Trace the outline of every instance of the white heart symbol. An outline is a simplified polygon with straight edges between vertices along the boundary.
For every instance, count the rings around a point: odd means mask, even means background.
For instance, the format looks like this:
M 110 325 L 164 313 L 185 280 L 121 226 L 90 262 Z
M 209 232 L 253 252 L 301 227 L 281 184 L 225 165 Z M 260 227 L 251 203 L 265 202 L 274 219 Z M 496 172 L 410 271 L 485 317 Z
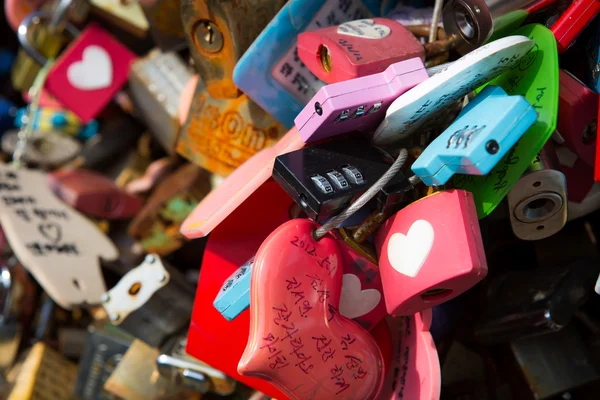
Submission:
M 381 299 L 381 293 L 376 289 L 361 290 L 361 283 L 359 278 L 353 274 L 343 274 L 343 281 L 339 309 L 340 314 L 350 319 L 360 317 L 372 311 L 379 303 Z
M 110 56 L 106 50 L 99 46 L 91 45 L 84 49 L 81 61 L 72 63 L 67 70 L 67 77 L 72 86 L 81 90 L 93 90 L 102 89 L 108 87 L 112 84 L 112 74 L 113 76 L 112 64 Z
M 419 272 L 430 252 L 432 248 L 434 240 L 434 230 L 432 226 L 428 221 L 422 220 L 417 220 L 410 227 L 407 234 L 398 233 L 394 233 L 388 241 L 387 254 L 390 264 L 397 272 L 414 278 Z
M 340 34 L 357 37 L 368 39 L 381 39 L 387 37 L 391 33 L 391 29 L 387 26 L 375 23 L 373 19 L 363 19 L 361 20 L 350 21 L 340 25 L 337 30 L 337 33 Z

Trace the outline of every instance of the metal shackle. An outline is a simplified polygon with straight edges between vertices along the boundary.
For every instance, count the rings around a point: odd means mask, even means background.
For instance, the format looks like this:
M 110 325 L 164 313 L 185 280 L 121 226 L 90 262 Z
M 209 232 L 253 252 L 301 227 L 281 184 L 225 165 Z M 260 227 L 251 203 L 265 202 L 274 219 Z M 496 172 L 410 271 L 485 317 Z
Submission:
M 62 20 L 55 18 L 55 13 L 44 11 L 35 11 L 24 18 L 19 27 L 17 33 L 18 39 L 22 47 L 30 57 L 40 65 L 45 65 L 48 59 L 34 47 L 30 42 L 28 34 L 32 25 L 40 24 L 44 20 L 49 20 L 55 23 Z M 69 22 L 64 22 L 64 30 L 68 32 L 74 38 L 78 36 L 81 32 L 79 29 Z M 64 9 L 66 13 L 68 7 Z M 59 28 L 60 24 L 55 26 Z M 63 2 L 62 0 L 59 7 Z

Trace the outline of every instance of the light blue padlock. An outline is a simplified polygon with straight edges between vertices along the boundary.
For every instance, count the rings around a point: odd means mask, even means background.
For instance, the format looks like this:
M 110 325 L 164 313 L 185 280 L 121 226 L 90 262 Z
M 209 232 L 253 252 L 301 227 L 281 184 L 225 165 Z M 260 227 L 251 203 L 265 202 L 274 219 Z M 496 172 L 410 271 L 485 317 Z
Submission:
M 481 175 L 487 175 L 492 169 L 507 153 L 537 119 L 537 114 L 535 110 L 524 97 L 519 95 L 508 96 L 502 88 L 497 86 L 487 86 L 464 108 L 456 120 L 424 150 L 412 166 L 413 172 L 428 186 L 436 186 L 445 184 L 454 174 Z
M 588 40 L 586 44 L 587 70 L 586 75 L 588 85 L 595 93 L 600 93 L 600 17 L 594 20 L 589 29 L 593 29 L 592 35 Z
M 278 13 L 257 38 L 236 64 L 233 76 L 235 84 L 254 101 L 288 128 L 294 126 L 294 119 L 325 83 L 315 77 L 301 61 L 297 52 L 297 37 L 301 32 L 337 25 L 347 21 L 383 15 L 393 7 L 393 2 L 378 0 L 290 0 Z
M 246 309 L 250 306 L 250 287 L 252 271 L 252 266 L 254 262 L 254 257 L 253 257 L 236 270 L 224 283 L 214 301 L 213 306 L 220 312 L 223 317 L 229 321 L 233 320 Z

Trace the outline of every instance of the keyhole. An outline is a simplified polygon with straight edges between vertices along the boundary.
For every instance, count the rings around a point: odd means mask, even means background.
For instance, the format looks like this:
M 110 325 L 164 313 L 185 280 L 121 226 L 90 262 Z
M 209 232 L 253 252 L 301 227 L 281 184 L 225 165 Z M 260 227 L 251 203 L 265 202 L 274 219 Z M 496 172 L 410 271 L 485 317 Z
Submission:
M 199 21 L 195 27 L 195 38 L 197 46 L 206 51 L 215 52 L 220 51 L 224 44 L 224 39 L 222 34 L 214 23 L 208 20 L 202 20 L 204 21 Z
M 211 25 L 207 22 L 202 22 L 202 30 L 203 28 L 205 32 L 204 35 L 204 40 L 209 44 L 213 44 L 214 39 L 213 35 L 213 31 Z

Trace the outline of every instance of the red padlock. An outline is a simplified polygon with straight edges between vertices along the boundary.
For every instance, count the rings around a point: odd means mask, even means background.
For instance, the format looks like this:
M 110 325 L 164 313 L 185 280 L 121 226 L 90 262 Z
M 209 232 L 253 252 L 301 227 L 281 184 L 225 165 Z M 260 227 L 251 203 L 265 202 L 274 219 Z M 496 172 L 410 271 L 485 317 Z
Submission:
M 81 118 L 84 123 L 96 117 L 127 81 L 131 65 L 137 56 L 119 42 L 107 31 L 92 22 L 83 31 L 59 57 L 47 77 L 46 86 L 49 93 L 53 95 L 62 103 Z
M 600 0 L 575 0 L 569 7 L 552 26 L 551 30 L 556 38 L 558 51 L 559 54 L 564 53 L 575 41 L 580 34 L 587 26 L 600 12 Z
M 557 125 L 557 129 L 561 137 L 565 140 L 565 144 L 584 162 L 592 168 L 595 164 L 598 103 L 598 94 L 595 93 L 573 75 L 566 71 L 561 69 L 559 72 L 559 101 Z

